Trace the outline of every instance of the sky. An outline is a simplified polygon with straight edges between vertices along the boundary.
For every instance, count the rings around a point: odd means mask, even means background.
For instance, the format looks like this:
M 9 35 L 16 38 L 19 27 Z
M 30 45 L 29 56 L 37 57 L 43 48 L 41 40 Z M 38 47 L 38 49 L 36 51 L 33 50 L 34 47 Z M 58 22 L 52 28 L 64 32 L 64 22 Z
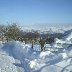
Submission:
M 55 23 L 53 24 L 57 23 L 61 23 L 64 24 L 68 23 L 72 23 L 72 0 L 0 0 L 0 24 L 3 23 L 11 22 L 15 22 L 20 23 L 24 25 L 24 24 L 26 25 L 35 24 L 39 24 L 43 23 L 41 24 L 47 23 L 45 24 L 49 23 L 47 24 L 51 23 Z

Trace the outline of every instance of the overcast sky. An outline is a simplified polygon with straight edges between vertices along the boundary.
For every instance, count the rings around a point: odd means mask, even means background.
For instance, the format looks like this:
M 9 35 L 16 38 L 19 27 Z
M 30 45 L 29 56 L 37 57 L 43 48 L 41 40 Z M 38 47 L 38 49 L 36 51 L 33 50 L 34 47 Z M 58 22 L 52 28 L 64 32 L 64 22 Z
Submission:
M 72 23 L 72 0 L 0 0 L 0 23 L 13 22 L 18 22 L 22 24 L 28 24 L 26 25 L 33 24 L 39 24 L 43 23 L 41 24 L 47 23 L 45 24 L 49 23 L 47 24 L 52 23 L 65 23 L 63 24 L 68 23 Z

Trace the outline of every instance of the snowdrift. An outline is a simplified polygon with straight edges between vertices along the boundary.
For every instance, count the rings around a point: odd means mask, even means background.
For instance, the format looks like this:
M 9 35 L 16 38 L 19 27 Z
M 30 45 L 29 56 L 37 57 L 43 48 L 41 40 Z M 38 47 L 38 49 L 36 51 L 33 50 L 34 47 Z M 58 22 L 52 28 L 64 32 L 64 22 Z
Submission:
M 72 32 L 70 35 L 65 38 L 65 40 L 56 39 L 56 42 L 53 44 L 52 49 L 51 51 L 51 46 L 49 45 L 47 45 L 49 50 L 47 51 L 45 51 L 41 52 L 34 49 L 34 51 L 31 47 L 31 45 L 22 43 L 23 42 L 16 41 L 12 41 L 2 44 L 2 42 L 0 42 L 0 72 L 68 72 L 72 71 L 72 47 L 71 43 L 72 43 L 71 41 L 72 37 Z M 39 47 L 38 45 L 36 46 L 35 44 L 35 48 Z M 58 49 L 55 48 L 57 47 Z

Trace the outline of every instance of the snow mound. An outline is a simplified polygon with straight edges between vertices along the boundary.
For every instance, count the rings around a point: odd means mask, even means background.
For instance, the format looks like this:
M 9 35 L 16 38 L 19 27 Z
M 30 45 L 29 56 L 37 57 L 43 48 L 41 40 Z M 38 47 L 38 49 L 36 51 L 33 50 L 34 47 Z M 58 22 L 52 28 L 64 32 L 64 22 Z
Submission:
M 0 48 L 2 48 L 3 44 L 2 45 L 2 41 L 0 41 Z
M 14 57 L 21 58 L 23 54 L 24 55 L 27 56 L 31 51 L 32 50 L 30 46 L 28 45 L 26 45 L 18 41 L 11 41 L 7 43 L 1 48 L 4 50 L 8 53 L 10 54 L 8 55 L 14 55 Z
M 62 68 L 55 66 L 51 65 L 53 66 L 47 66 L 42 69 L 41 72 L 60 72 Z
M 61 53 L 62 58 L 64 59 L 68 57 L 66 53 Z
M 0 51 L 0 72 L 18 72 L 16 66 L 12 64 L 14 63 L 15 63 L 15 62 L 14 58 L 9 56 L 5 53 Z
M 63 48 L 62 45 L 63 44 L 54 44 L 53 47 L 56 48 Z
M 31 68 L 35 68 L 40 65 L 37 63 L 37 59 L 33 59 L 35 60 L 30 61 L 30 63 L 29 63 Z
M 55 41 L 55 43 L 61 43 L 61 44 L 66 42 L 60 39 L 56 38 Z
M 58 65 L 57 63 L 61 62 L 61 61 L 66 59 L 67 60 L 67 58 L 72 57 L 72 47 L 71 46 L 68 48 L 68 50 L 66 49 L 66 47 L 63 46 L 63 44 L 67 42 L 60 39 L 56 39 L 56 43 L 54 43 L 53 47 L 51 48 L 51 45 L 46 45 L 47 48 L 48 48 L 48 51 L 43 51 L 43 52 L 37 51 L 39 47 L 39 45 L 36 45 L 34 47 L 37 48 L 37 49 L 35 49 L 34 50 L 31 48 L 31 45 L 28 44 L 24 44 L 24 43 L 18 41 L 10 41 L 10 42 L 5 43 L 3 46 L 1 46 L 2 48 L 1 49 L 6 53 L 4 54 L 1 53 L 1 56 L 0 56 L 0 65 L 1 65 L 0 67 L 0 70 L 3 71 L 1 70 L 3 67 L 1 67 L 1 66 L 6 66 L 9 61 L 9 64 L 10 66 L 15 67 L 14 69 L 15 69 L 14 72 L 18 71 L 16 70 L 16 66 L 15 65 L 17 65 L 21 67 L 25 70 L 21 72 L 60 72 L 62 69 L 61 67 L 55 66 L 56 64 Z M 56 51 L 54 51 L 54 47 L 58 47 L 58 48 L 64 48 L 65 50 L 63 51 L 63 49 L 59 49 L 57 50 L 58 51 L 58 50 L 61 50 L 61 52 L 56 52 Z M 19 64 L 16 64 L 15 59 L 18 59 L 20 62 Z M 67 64 L 72 61 L 70 59 Z M 6 72 L 13 72 L 13 71 L 10 71 L 10 70 Z M 13 63 L 15 63 L 15 65 L 13 66 Z M 57 45 L 61 43 L 61 45 Z M 1 65 L 1 63 L 3 63 L 3 65 Z M 5 58 L 5 61 L 4 61 L 4 58 Z M 2 43 L 0 43 L 1 45 Z M 3 57 L 3 55 L 5 56 Z M 4 67 L 5 69 L 6 67 Z M 58 43 L 58 44 L 55 44 Z M 3 59 L 3 62 L 2 59 Z M 6 54 L 8 54 L 6 55 Z M 4 65 L 4 64 L 6 64 Z M 65 64 L 64 65 L 65 66 Z M 63 66 L 61 65 L 61 66 Z M 37 47 L 38 47 L 38 48 Z M 69 49 L 70 49 L 70 50 Z M 7 62 L 6 62 L 7 61 Z M 66 61 L 67 62 L 67 61 Z M 5 63 L 6 62 L 6 63 Z M 60 64 L 59 64 L 60 65 Z M 38 71 L 39 70 L 39 71 Z
M 40 58 L 45 58 L 47 55 L 48 57 L 51 52 L 49 51 L 44 51 L 46 52 L 41 52 L 40 54 Z
M 72 43 L 72 32 L 71 32 L 66 39 L 67 41 L 71 41 Z

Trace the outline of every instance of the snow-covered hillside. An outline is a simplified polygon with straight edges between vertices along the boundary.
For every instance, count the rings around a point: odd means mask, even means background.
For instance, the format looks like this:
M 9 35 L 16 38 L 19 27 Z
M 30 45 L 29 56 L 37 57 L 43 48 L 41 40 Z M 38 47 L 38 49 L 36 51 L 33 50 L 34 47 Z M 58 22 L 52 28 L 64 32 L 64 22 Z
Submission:
M 17 41 L 12 41 L 5 43 L 0 42 L 0 72 L 72 72 L 72 43 L 71 38 L 72 40 L 72 33 L 69 34 L 69 35 L 64 38 L 60 40 L 61 39 L 56 39 L 55 43 L 51 45 L 47 44 L 45 45 L 46 47 L 46 51 L 41 52 L 40 50 L 40 46 L 38 45 L 34 45 L 34 49 L 32 49 L 30 44 L 25 44 L 21 42 Z
M 68 30 L 72 29 L 72 25 L 70 24 L 65 25 L 67 24 L 62 25 L 64 24 L 54 24 L 56 25 L 50 24 L 51 25 L 47 24 L 34 24 L 36 25 L 32 25 L 26 26 L 28 25 L 22 26 L 20 26 L 20 29 L 24 30 L 22 31 L 31 32 L 38 31 L 40 33 L 49 33 L 47 32 L 52 33 L 63 33 Z

